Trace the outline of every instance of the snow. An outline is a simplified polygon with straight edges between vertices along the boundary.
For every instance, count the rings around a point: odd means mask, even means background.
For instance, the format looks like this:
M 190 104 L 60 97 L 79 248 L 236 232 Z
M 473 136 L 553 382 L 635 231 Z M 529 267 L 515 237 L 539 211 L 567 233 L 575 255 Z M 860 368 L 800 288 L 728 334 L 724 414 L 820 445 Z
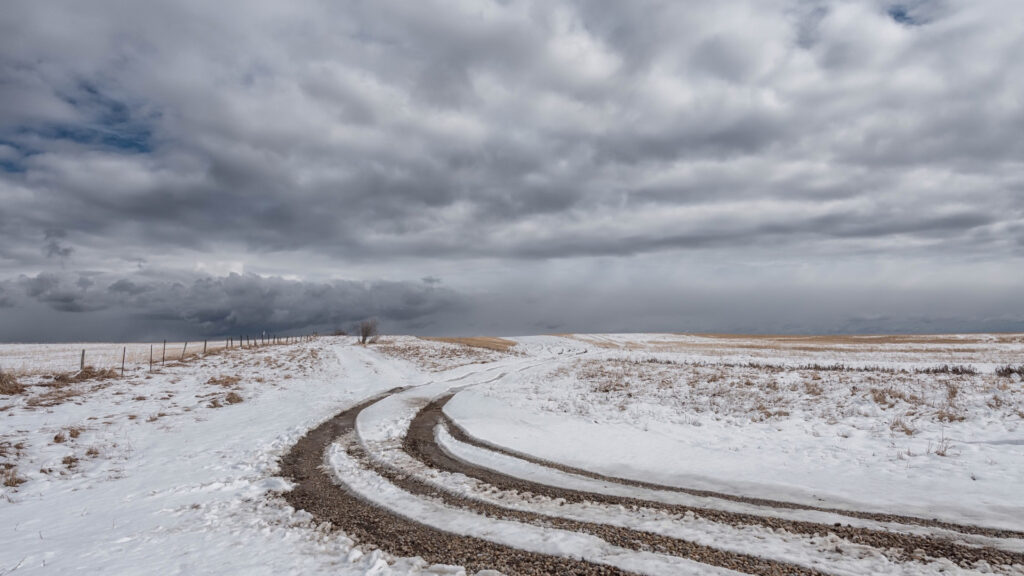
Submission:
M 431 569 L 417 559 L 393 559 L 377 551 L 365 555 L 345 537 L 330 533 L 271 494 L 288 488 L 285 480 L 276 476 L 278 459 L 308 429 L 354 403 L 394 386 L 394 382 L 372 372 L 380 357 L 343 339 L 326 339 L 322 342 L 239 351 L 165 369 L 149 378 L 141 368 L 105 389 L 51 407 L 31 409 L 22 398 L 0 397 L 0 403 L 14 406 L 0 412 L 0 434 L 5 441 L 25 443 L 17 472 L 29 481 L 16 488 L 0 487 L 0 573 L 34 574 L 59 572 L 135 574 L 450 574 L 450 568 Z M 239 375 L 242 403 L 210 408 L 211 393 L 223 396 L 221 387 L 206 384 L 208 379 L 226 374 Z M 55 444 L 52 437 L 76 425 L 83 429 L 78 438 Z M 61 463 L 64 456 L 77 456 L 80 462 L 70 471 Z M 85 456 L 88 447 L 97 447 L 98 456 Z
M 308 430 L 342 410 L 393 387 L 412 387 L 364 409 L 357 421 L 357 438 L 373 457 L 469 497 L 524 510 L 641 529 L 843 573 L 955 573 L 961 569 L 940 563 L 893 563 L 876 552 L 846 543 L 723 526 L 700 518 L 676 518 L 661 512 L 563 503 L 498 494 L 466 477 L 419 468 L 396 445 L 416 410 L 438 395 L 457 392 L 445 411 L 473 435 L 520 452 L 613 476 L 840 508 L 894 512 L 1024 531 L 1024 386 L 1018 376 L 999 378 L 994 369 L 1024 359 L 1024 339 L 999 335 L 948 336 L 901 341 L 713 338 L 671 335 L 579 335 L 518 338 L 514 354 L 453 352 L 450 345 L 389 336 L 390 349 L 357 346 L 352 338 L 322 338 L 312 342 L 224 352 L 148 370 L 148 345 L 130 352 L 126 377 L 51 388 L 46 373 L 75 370 L 82 345 L 0 345 L 0 362 L 30 388 L 24 394 L 0 397 L 0 464 L 15 466 L 21 486 L 0 486 L 0 574 L 69 572 L 130 574 L 460 574 L 463 570 L 362 549 L 277 497 L 289 484 L 278 476 L 277 460 Z M 421 522 L 534 550 L 573 554 L 646 573 L 710 573 L 711 568 L 653 554 L 617 549 L 593 537 L 489 519 L 404 493 L 335 448 L 328 456 L 339 483 Z M 748 504 L 615 485 L 559 472 L 461 443 L 439 430 L 441 445 L 466 460 L 540 482 L 660 501 L 828 522 L 837 517 L 815 511 L 763 510 Z M 922 534 L 944 534 L 938 529 L 843 518 L 842 523 Z M 1021 541 L 960 535 L 959 539 L 1020 551 Z M 975 374 L 921 373 L 944 364 L 971 367 Z M 94 359 L 113 351 L 119 368 L 121 344 L 96 345 Z M 814 371 L 808 365 L 837 363 L 855 369 Z
M 445 412 L 476 437 L 520 452 L 613 476 L 839 508 L 917 515 L 1019 530 L 1024 529 L 1024 393 L 1020 381 L 1004 382 L 990 374 L 956 377 L 960 392 L 954 403 L 965 421 L 942 422 L 905 415 L 914 408 L 923 413 L 936 406 L 882 408 L 864 398 L 872 384 L 864 381 L 870 373 L 823 373 L 824 392 L 810 404 L 802 385 L 790 390 L 783 378 L 802 379 L 802 372 L 783 372 L 776 379 L 785 384 L 766 398 L 791 413 L 766 418 L 754 408 L 762 391 L 744 366 L 723 368 L 723 363 L 747 363 L 751 358 L 728 356 L 705 368 L 720 373 L 717 383 L 692 380 L 685 366 L 652 364 L 652 373 L 613 372 L 614 382 L 629 384 L 621 390 L 601 391 L 578 362 L 593 362 L 604 368 L 612 361 L 647 360 L 653 353 L 634 344 L 633 350 L 592 346 L 582 355 L 551 370 L 464 391 L 448 404 Z M 932 346 L 915 356 L 908 352 L 815 351 L 812 358 L 756 351 L 761 360 L 780 365 L 843 363 L 851 366 L 851 357 L 871 365 L 892 365 L 898 355 L 900 367 L 930 367 L 948 356 Z M 933 382 L 939 376 L 883 374 L 886 386 L 909 393 Z M 680 363 L 708 361 L 707 350 L 668 352 L 661 345 L 656 357 Z M 959 361 L 973 360 L 978 370 L 998 364 L 980 346 L 972 357 L 960 352 Z M 916 429 L 912 436 L 891 430 L 892 419 L 906 417 Z M 522 339 L 528 343 L 551 346 L 551 337 Z M 951 445 L 946 457 L 934 453 L 945 438 Z M 603 337 L 602 341 L 625 342 L 624 337 Z M 670 341 L 687 343 L 692 337 L 672 337 Z M 862 393 L 852 397 L 849 390 L 859 384 Z M 1006 357 L 1006 344 L 994 356 Z M 998 408 L 991 407 L 993 397 L 1001 400 Z

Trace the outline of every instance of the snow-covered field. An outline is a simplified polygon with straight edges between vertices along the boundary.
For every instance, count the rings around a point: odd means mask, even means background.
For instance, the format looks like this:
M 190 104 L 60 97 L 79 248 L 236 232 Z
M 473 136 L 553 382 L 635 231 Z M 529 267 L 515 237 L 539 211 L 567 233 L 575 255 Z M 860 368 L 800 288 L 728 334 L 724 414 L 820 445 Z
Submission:
M 459 568 L 391 554 L 359 544 L 280 496 L 292 487 L 277 462 L 310 428 L 371 397 L 404 386 L 358 414 L 354 433 L 338 439 L 323 456 L 333 479 L 363 500 L 438 531 L 480 538 L 509 547 L 647 574 L 724 573 L 746 566 L 696 556 L 684 559 L 668 548 L 633 548 L 594 527 L 604 526 L 834 574 L 1024 573 L 1024 562 L 956 561 L 910 549 L 904 556 L 823 530 L 820 535 L 720 519 L 701 510 L 918 536 L 969 548 L 983 546 L 1024 557 L 1024 537 L 992 530 L 960 534 L 956 528 L 866 515 L 879 512 L 1024 533 L 1024 373 L 1000 368 L 1024 365 L 1024 337 L 1016 335 L 917 337 L 713 337 L 662 335 L 571 335 L 516 338 L 507 351 L 395 336 L 366 348 L 343 336 L 199 356 L 148 371 L 148 344 L 123 377 L 53 380 L 52 372 L 74 370 L 82 346 L 0 346 L 0 362 L 17 358 L 21 393 L 0 396 L 0 573 L 227 574 L 458 574 Z M 501 453 L 461 441 L 439 425 L 435 437 L 443 452 L 472 467 L 543 485 L 652 503 L 649 508 L 521 493 L 459 471 L 438 469 L 404 449 L 403 440 L 423 406 L 454 393 L 442 411 L 467 434 L 510 452 Z M 449 501 L 414 491 L 415 481 L 449 493 Z M 794 503 L 791 508 L 734 500 L 731 495 Z M 543 465 L 542 460 L 612 478 L 607 480 Z M 673 491 L 673 487 L 723 493 L 709 496 Z M 479 507 L 509 511 L 505 518 L 482 514 Z M 398 471 L 413 484 L 394 483 L 387 470 Z M 629 485 L 631 479 L 665 488 Z M 663 507 L 692 507 L 698 514 Z

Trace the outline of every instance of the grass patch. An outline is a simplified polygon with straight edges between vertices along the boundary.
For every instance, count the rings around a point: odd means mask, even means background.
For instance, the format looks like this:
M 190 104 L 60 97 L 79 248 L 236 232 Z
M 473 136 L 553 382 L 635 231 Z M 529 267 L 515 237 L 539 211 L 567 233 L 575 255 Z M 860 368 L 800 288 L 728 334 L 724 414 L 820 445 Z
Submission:
M 452 344 L 456 344 L 502 352 L 506 352 L 517 344 L 516 342 L 502 338 L 492 337 L 424 337 L 425 340 Z
M 55 383 L 60 384 L 68 384 L 81 382 L 91 380 L 105 380 L 119 378 L 119 373 L 113 369 L 98 369 L 91 366 L 87 366 L 77 372 L 68 372 L 55 374 L 52 378 Z
M 242 396 L 233 391 L 226 394 L 225 401 L 229 404 L 235 404 L 243 402 Z
M 0 370 L 0 395 L 14 395 L 23 393 L 26 387 L 19 383 L 13 374 Z
M 209 385 L 215 385 L 225 387 L 231 387 L 237 385 L 241 380 L 241 378 L 237 376 L 225 375 L 218 375 L 220 376 L 210 378 L 206 383 Z
M 0 478 L 4 487 L 15 488 L 27 481 L 25 478 L 20 477 L 17 473 L 17 469 L 13 467 L 0 472 Z

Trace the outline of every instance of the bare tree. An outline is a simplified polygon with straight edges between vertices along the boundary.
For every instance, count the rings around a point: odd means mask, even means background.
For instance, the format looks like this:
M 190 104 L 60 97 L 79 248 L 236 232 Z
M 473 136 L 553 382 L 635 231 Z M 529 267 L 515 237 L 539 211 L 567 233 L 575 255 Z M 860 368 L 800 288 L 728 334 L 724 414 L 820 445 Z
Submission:
M 361 344 L 373 343 L 377 341 L 378 335 L 378 323 L 375 317 L 360 322 L 359 327 L 359 340 Z

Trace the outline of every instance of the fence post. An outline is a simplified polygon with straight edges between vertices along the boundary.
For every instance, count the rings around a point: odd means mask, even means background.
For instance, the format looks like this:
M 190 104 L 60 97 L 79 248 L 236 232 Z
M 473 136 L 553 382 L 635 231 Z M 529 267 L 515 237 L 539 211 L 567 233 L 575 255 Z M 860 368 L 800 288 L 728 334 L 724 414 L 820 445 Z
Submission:
M 180 360 L 183 361 L 184 361 L 185 357 L 186 349 L 187 351 L 188 342 L 186 341 L 183 347 L 183 352 L 182 352 Z
M 123 349 L 123 350 L 121 372 L 122 379 L 124 376 L 125 367 L 126 349 L 126 345 Z
M 166 358 L 166 340 L 163 340 L 163 346 L 161 364 L 163 366 L 165 362 Z
M 153 362 L 153 346 L 151 343 L 151 348 L 149 358 L 149 368 L 150 372 L 152 372 Z
M 83 349 L 81 353 L 80 368 L 80 370 L 84 370 L 85 366 L 85 350 Z
M 203 355 L 205 356 L 207 352 L 207 342 L 208 341 L 204 340 L 203 351 Z

